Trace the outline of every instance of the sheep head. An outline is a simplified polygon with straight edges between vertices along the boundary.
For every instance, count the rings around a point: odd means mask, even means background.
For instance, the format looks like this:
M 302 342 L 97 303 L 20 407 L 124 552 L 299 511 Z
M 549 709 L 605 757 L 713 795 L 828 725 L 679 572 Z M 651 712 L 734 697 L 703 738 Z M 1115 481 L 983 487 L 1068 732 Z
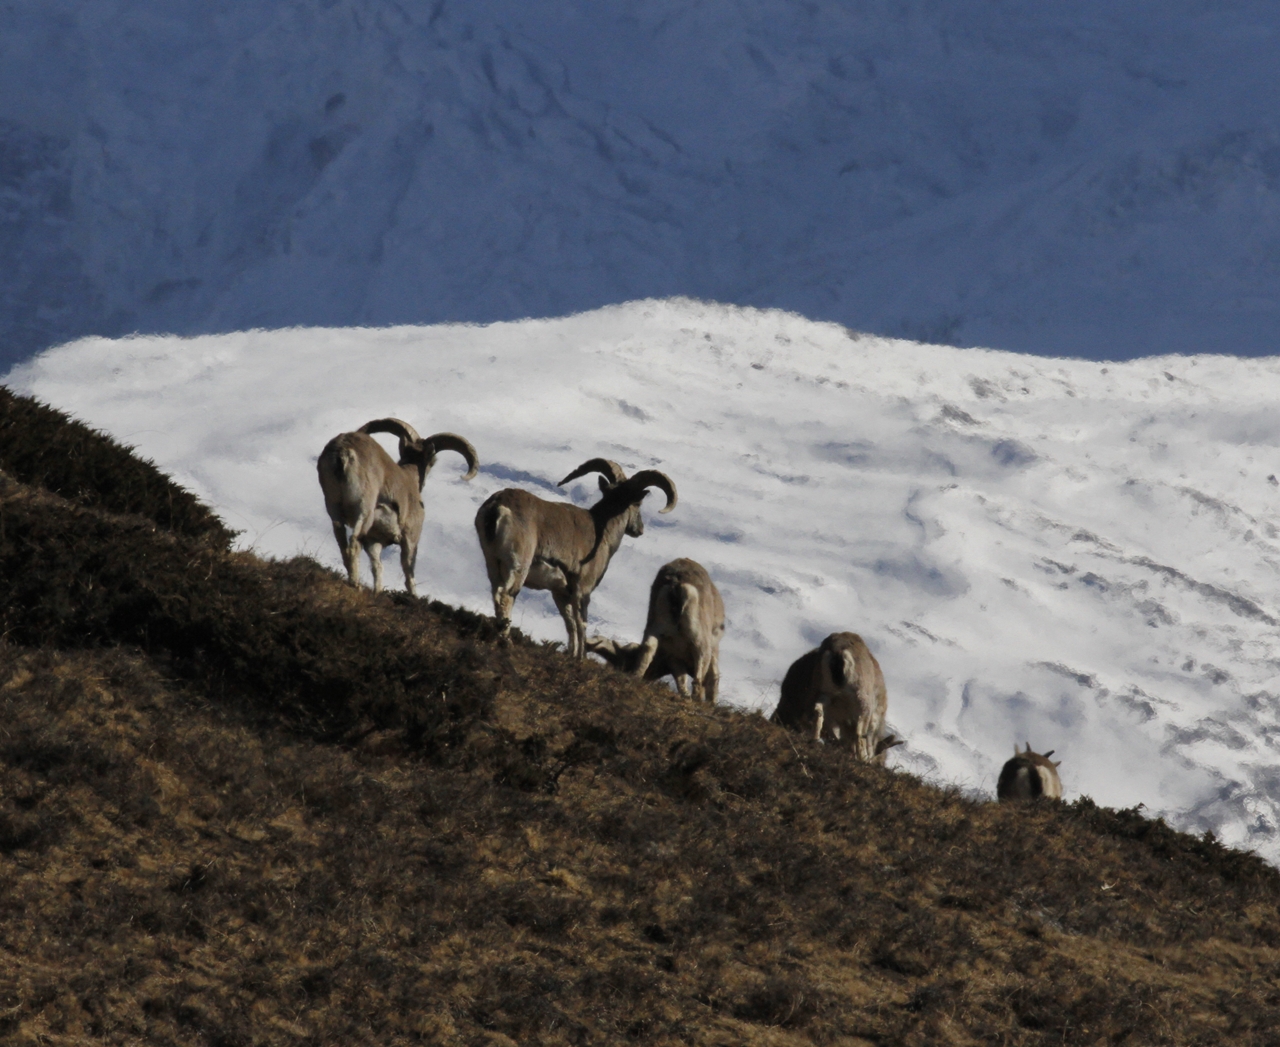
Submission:
M 462 478 L 469 481 L 477 474 L 478 460 L 474 447 L 465 439 L 455 434 L 444 432 L 423 438 L 407 423 L 395 417 L 369 421 L 358 431 L 368 434 L 387 432 L 396 436 L 399 442 L 399 464 L 403 466 L 417 466 L 419 473 L 419 490 L 423 485 L 427 475 L 434 466 L 438 452 L 444 450 L 453 451 L 461 455 L 468 465 L 468 471 Z
M 600 486 L 603 496 L 595 508 L 610 516 L 624 516 L 624 531 L 628 536 L 638 538 L 644 534 L 644 525 L 640 510 L 640 504 L 650 488 L 657 488 L 667 496 L 667 502 L 660 512 L 668 513 L 676 506 L 678 498 L 674 483 L 663 473 L 657 470 L 643 470 L 628 478 L 617 462 L 597 457 L 584 463 L 560 481 L 560 486 L 590 472 L 601 472 Z

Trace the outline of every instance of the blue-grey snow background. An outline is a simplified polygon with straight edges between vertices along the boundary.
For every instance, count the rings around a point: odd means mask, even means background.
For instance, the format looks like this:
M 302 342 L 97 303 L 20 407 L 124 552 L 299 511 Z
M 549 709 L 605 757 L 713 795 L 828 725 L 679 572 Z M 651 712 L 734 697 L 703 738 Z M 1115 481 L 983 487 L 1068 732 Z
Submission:
M 486 493 L 514 482 L 544 494 L 574 465 L 599 453 L 674 476 L 682 504 L 621 551 L 591 608 L 599 630 L 635 638 L 654 569 L 678 554 L 706 562 L 727 596 L 724 697 L 767 711 L 789 661 L 835 627 L 863 631 L 889 676 L 896 765 L 987 792 L 1015 740 L 1059 750 L 1067 793 L 1134 805 L 1280 860 L 1280 419 L 1280 21 L 1274 2 L 788 2 L 390 0 L 22 0 L 0 7 L 0 364 L 18 364 L 6 379 L 134 445 L 215 506 L 259 552 L 338 560 L 314 479 L 314 456 L 330 435 L 387 413 L 473 439 L 485 470 L 464 486 L 447 456 L 432 477 L 419 585 L 433 596 L 485 610 L 488 596 L 470 518 Z M 518 623 L 540 637 L 562 632 L 549 600 L 531 593 L 517 603 Z
M 1034 0 L 858 0 L 820 4 L 805 0 L 260 0 L 20 0 L 0 7 L 0 354 L 10 362 L 82 334 L 229 332 L 254 327 L 484 321 L 564 314 L 633 299 L 674 295 L 785 309 L 866 331 L 921 340 L 1100 359 L 1173 352 L 1276 353 L 1280 305 L 1280 13 L 1272 0 L 1077 0 L 1067 5 Z

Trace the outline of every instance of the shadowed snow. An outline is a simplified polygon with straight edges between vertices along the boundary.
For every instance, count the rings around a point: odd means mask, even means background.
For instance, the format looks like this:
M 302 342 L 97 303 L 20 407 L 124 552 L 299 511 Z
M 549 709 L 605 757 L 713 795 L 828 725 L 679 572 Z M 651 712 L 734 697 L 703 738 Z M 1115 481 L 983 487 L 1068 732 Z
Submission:
M 1097 358 L 1208 350 L 1248 355 L 1275 352 L 1280 285 L 1280 11 L 1272 1 L 1077 0 L 1073 3 L 792 3 L 452 0 L 429 3 L 188 0 L 43 1 L 0 6 L 0 361 L 12 362 L 71 337 L 148 332 L 206 333 L 264 327 L 488 321 L 559 315 L 627 300 L 678 295 L 774 307 L 903 338 Z M 986 380 L 980 398 L 1017 395 L 1016 375 Z M 757 344 L 751 364 L 768 370 L 785 343 Z M 604 392 L 623 412 L 650 406 Z

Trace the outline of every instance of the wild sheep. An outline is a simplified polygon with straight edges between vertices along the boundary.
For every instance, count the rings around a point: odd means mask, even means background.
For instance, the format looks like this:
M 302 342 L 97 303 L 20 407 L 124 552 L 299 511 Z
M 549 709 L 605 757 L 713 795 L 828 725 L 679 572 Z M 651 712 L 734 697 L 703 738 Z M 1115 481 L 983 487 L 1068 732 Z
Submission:
M 469 470 L 462 478 L 469 480 L 477 474 L 478 462 L 474 447 L 460 436 L 441 432 L 424 439 L 408 424 L 392 417 L 368 422 L 357 431 L 339 434 L 327 443 L 316 463 L 326 507 L 351 585 L 359 585 L 359 549 L 362 545 L 371 562 L 375 593 L 382 590 L 381 552 L 385 545 L 398 544 L 407 591 L 416 598 L 414 568 L 425 513 L 420 492 L 440 450 L 455 451 L 464 457 Z M 389 432 L 399 439 L 399 462 L 394 461 L 370 433 Z
M 1020 753 L 1015 742 L 1015 755 L 1003 765 L 997 784 L 997 797 L 999 801 L 1036 799 L 1043 796 L 1052 799 L 1061 799 L 1062 793 L 1060 778 L 1057 769 L 1061 762 L 1048 760 L 1054 750 L 1041 754 L 1033 752 L 1028 742 L 1024 751 Z
M 652 680 L 668 675 L 674 676 L 679 695 L 689 697 L 687 677 L 692 677 L 692 697 L 714 703 L 718 694 L 719 674 L 718 661 L 719 643 L 724 631 L 724 608 L 720 593 L 703 567 L 693 560 L 681 558 L 664 565 L 658 572 L 651 587 L 648 614 L 642 642 L 638 644 L 622 644 L 595 635 L 586 641 L 587 649 L 623 671 Z
M 888 749 L 903 743 L 893 735 L 884 736 L 887 696 L 883 675 L 877 661 L 858 634 L 842 632 L 829 635 L 819 647 L 803 655 L 791 665 L 782 682 L 780 701 L 771 721 L 796 730 L 811 731 L 815 741 L 819 739 L 845 746 L 861 760 L 883 764 Z
M 502 637 L 509 635 L 512 603 L 522 587 L 549 590 L 568 630 L 568 654 L 582 659 L 586 653 L 586 622 L 589 600 L 626 534 L 638 538 L 645 530 L 639 507 L 649 487 L 660 489 L 668 499 L 661 512 L 668 513 L 677 505 L 676 487 L 666 475 L 656 470 L 644 470 L 629 479 L 616 462 L 597 457 L 584 463 L 559 482 L 561 486 L 588 473 L 600 472 L 601 500 L 587 510 L 566 502 L 549 502 L 521 489 L 505 489 L 490 496 L 476 513 L 475 524 L 491 585 L 496 618 Z

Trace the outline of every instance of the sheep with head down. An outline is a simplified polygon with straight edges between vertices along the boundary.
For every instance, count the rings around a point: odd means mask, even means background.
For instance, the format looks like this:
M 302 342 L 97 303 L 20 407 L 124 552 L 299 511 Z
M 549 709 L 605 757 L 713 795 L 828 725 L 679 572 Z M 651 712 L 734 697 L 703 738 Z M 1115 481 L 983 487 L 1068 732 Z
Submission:
M 679 695 L 690 696 L 687 680 L 691 680 L 694 699 L 715 703 L 719 684 L 719 646 L 725 625 L 724 605 L 720 593 L 704 567 L 689 558 L 680 558 L 665 565 L 659 570 L 651 586 L 648 614 L 642 641 L 638 644 L 619 642 L 599 636 L 588 637 L 587 649 L 622 671 L 652 680 L 673 675 Z
M 1035 753 L 1027 742 L 1024 751 L 1019 751 L 1015 742 L 1015 755 L 1003 765 L 997 784 L 997 797 L 999 801 L 1030 800 L 1041 798 L 1061 799 L 1062 789 L 1057 769 L 1061 762 L 1048 759 L 1055 750 L 1050 750 L 1043 754 Z
M 880 666 L 860 636 L 850 632 L 831 633 L 818 648 L 807 653 L 793 663 L 784 677 L 779 704 L 772 717 L 772 722 L 811 734 L 815 741 L 820 740 L 847 748 L 860 760 L 883 764 L 888 750 L 904 742 L 884 733 L 887 708 L 887 691 Z

